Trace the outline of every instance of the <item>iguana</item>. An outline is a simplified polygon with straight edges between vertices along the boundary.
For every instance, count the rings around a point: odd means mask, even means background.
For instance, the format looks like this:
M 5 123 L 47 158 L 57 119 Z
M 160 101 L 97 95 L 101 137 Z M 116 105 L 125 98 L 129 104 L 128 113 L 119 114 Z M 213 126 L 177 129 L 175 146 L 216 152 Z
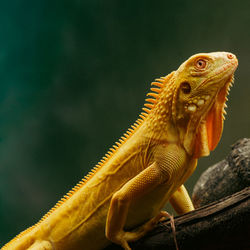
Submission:
M 102 249 L 112 242 L 119 244 L 125 249 L 130 249 L 128 242 L 136 241 L 153 228 L 156 223 L 168 214 L 161 209 L 168 200 L 179 214 L 185 213 L 194 209 L 188 194 L 183 184 L 196 168 L 198 158 L 209 155 L 210 151 L 215 149 L 220 139 L 223 128 L 224 110 L 228 92 L 234 78 L 234 73 L 238 65 L 238 61 L 235 55 L 225 52 L 195 54 L 183 63 L 177 70 L 164 77 L 157 79 L 152 85 L 151 91 L 139 119 L 128 130 L 93 169 L 90 173 L 71 190 L 35 225 L 22 232 L 2 248 L 3 250 L 26 249 L 32 250 L 51 249 Z

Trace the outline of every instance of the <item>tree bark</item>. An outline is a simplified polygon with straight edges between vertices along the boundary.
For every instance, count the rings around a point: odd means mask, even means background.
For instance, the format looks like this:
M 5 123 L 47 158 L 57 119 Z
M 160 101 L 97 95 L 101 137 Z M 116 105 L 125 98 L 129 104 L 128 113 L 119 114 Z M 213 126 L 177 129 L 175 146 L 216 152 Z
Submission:
M 195 185 L 192 196 L 192 200 L 195 208 L 201 207 L 210 203 L 218 200 L 222 198 L 233 194 L 245 188 L 250 186 L 250 138 L 244 138 L 239 140 L 231 146 L 231 150 L 226 158 L 210 167 L 203 173 Z

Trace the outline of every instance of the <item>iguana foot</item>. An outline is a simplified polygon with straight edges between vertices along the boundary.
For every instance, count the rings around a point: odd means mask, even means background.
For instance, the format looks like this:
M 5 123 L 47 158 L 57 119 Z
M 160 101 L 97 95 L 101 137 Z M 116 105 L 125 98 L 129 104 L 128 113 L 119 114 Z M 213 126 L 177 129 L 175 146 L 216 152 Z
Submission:
M 129 232 L 121 231 L 115 235 L 111 236 L 113 237 L 109 239 L 117 244 L 121 245 L 125 250 L 131 250 L 131 249 L 128 244 L 128 242 L 133 242 L 139 239 L 145 235 L 147 233 L 152 230 L 155 226 L 160 220 L 164 219 L 169 216 L 167 212 L 165 211 L 160 211 L 159 214 L 154 217 L 147 222 L 143 225 L 137 230 L 133 232 Z
M 137 230 L 134 232 L 126 232 L 126 234 L 125 236 L 127 241 L 132 242 L 137 240 L 144 236 L 144 235 L 150 231 L 155 227 L 158 222 L 164 219 L 170 215 L 165 211 L 160 211 L 159 214 L 154 217 L 147 222 L 143 225 Z

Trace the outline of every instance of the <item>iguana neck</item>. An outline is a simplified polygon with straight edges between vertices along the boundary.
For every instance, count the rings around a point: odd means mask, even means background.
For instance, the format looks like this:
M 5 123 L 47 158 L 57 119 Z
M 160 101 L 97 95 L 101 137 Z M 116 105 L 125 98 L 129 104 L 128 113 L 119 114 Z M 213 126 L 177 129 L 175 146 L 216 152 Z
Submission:
M 151 107 L 150 111 L 144 121 L 143 127 L 145 128 L 144 132 L 145 136 L 149 137 L 153 139 L 166 141 L 171 142 L 176 142 L 179 140 L 178 131 L 174 123 L 172 115 L 173 95 L 175 86 L 174 81 L 174 72 L 161 79 L 156 79 L 162 82 L 162 86 L 156 84 L 158 83 L 153 81 L 152 85 L 156 85 L 160 87 L 159 89 L 151 88 L 151 90 L 157 92 L 157 95 L 150 93 L 147 95 L 154 95 L 155 99 L 154 105 L 149 105 L 145 104 L 146 107 Z M 146 99 L 146 101 L 152 101 L 152 99 Z

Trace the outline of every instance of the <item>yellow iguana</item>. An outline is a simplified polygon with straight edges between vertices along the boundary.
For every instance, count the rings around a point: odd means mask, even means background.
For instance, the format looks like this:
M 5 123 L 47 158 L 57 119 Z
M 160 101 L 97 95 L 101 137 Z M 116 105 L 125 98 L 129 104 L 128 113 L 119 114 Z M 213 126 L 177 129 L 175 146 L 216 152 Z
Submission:
M 183 63 L 177 70 L 157 80 L 151 84 L 157 86 L 152 88 L 142 113 L 139 118 L 110 150 L 86 177 L 71 190 L 35 225 L 22 232 L 1 249 L 5 250 L 26 249 L 32 250 L 51 249 L 88 249 L 101 249 L 113 242 L 119 244 L 125 249 L 130 249 L 128 242 L 137 240 L 154 227 L 159 220 L 168 214 L 161 210 L 166 202 L 170 201 L 175 210 L 180 214 L 188 212 L 194 209 L 191 201 L 183 184 L 195 169 L 199 157 L 209 155 L 210 151 L 214 150 L 220 139 L 223 128 L 224 110 L 227 95 L 233 79 L 233 75 L 237 67 L 238 63 L 236 56 L 226 52 L 196 54 Z

